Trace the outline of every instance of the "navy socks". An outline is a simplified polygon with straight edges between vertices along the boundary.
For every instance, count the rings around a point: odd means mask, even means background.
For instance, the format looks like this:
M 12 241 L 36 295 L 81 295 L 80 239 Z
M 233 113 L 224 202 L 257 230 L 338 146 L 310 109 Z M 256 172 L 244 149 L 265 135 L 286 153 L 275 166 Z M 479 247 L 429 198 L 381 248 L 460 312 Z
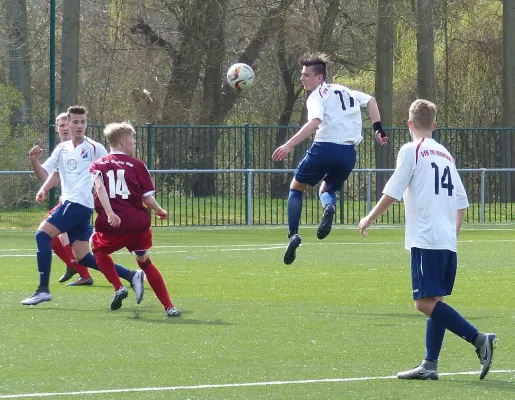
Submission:
M 302 202 L 303 192 L 294 189 L 290 189 L 289 194 L 287 206 L 288 223 L 289 231 L 289 236 L 293 235 L 298 233 L 298 227 L 299 227 L 302 208 Z
M 37 251 L 37 263 L 38 269 L 40 276 L 40 285 L 38 290 L 48 291 L 49 281 L 50 275 L 52 254 L 51 243 L 51 237 L 46 233 L 42 231 L 37 231 L 36 235 Z

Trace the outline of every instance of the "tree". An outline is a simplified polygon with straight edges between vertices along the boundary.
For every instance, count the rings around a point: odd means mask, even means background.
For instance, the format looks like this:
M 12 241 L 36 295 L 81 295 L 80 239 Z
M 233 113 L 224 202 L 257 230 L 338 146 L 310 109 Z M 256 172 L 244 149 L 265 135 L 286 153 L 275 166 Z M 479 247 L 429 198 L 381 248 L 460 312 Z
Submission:
M 432 101 L 436 101 L 435 71 L 434 50 L 434 35 L 433 12 L 433 0 L 415 0 L 416 16 L 417 48 L 418 71 L 417 75 L 418 89 L 418 93 L 419 97 Z
M 63 2 L 62 40 L 61 76 L 61 80 L 59 104 L 59 111 L 63 113 L 68 107 L 78 103 L 78 93 L 79 63 L 80 45 L 79 41 L 80 27 L 80 0 L 68 0 Z
M 503 0 L 503 74 L 502 109 L 503 127 L 515 127 L 515 22 L 515 2 L 511 0 Z M 512 131 L 501 131 L 500 149 L 501 161 L 501 168 L 513 168 L 513 153 L 515 150 L 515 133 Z M 501 176 L 501 197 L 502 201 L 513 201 L 515 198 L 515 180 L 512 173 L 503 173 Z
M 236 102 L 237 93 L 224 84 L 222 70 L 225 58 L 224 27 L 228 20 L 227 13 L 228 1 L 206 0 L 192 0 L 188 2 L 180 1 L 170 1 L 165 3 L 167 8 L 177 20 L 177 29 L 180 34 L 179 40 L 173 42 L 162 37 L 149 22 L 139 17 L 131 30 L 133 34 L 142 35 L 148 44 L 163 49 L 169 57 L 173 67 L 167 87 L 161 118 L 162 123 L 187 124 L 193 118 L 202 124 L 216 125 L 223 122 Z M 219 138 L 220 130 L 213 130 L 208 133 L 207 142 L 200 146 L 200 138 L 191 138 L 191 131 L 185 128 L 181 133 L 180 149 L 187 156 L 183 158 L 183 165 L 173 165 L 169 154 L 162 152 L 159 156 L 159 168 L 186 168 L 200 165 L 204 168 L 212 168 L 214 150 Z M 238 61 L 246 63 L 253 66 L 266 43 L 277 31 L 279 18 L 294 0 L 281 0 L 276 6 L 264 8 L 264 14 L 260 18 L 256 28 L 246 45 L 237 57 Z M 213 175 L 198 174 L 190 184 L 193 195 L 204 197 L 214 193 Z M 200 76 L 202 101 L 198 114 L 193 116 L 194 107 L 193 102 Z M 157 146 L 163 149 L 167 146 Z
M 278 63 L 285 92 L 285 97 L 279 118 L 278 123 L 281 127 L 278 131 L 275 138 L 275 143 L 276 147 L 282 145 L 287 139 L 287 128 L 291 123 L 295 105 L 303 90 L 298 84 L 299 80 L 298 69 L 299 71 L 298 58 L 303 55 L 299 53 L 299 47 L 295 46 L 287 46 L 288 38 L 297 32 L 289 32 L 288 27 L 288 22 L 294 23 L 285 13 L 279 20 L 279 29 L 277 37 L 276 51 Z M 333 37 L 338 19 L 341 17 L 340 8 L 340 0 L 327 0 L 324 12 L 320 14 L 320 20 L 314 24 L 316 38 L 316 50 L 329 53 L 335 50 L 335 45 Z M 282 198 L 287 194 L 289 186 L 289 181 L 285 180 L 285 176 L 281 174 L 274 174 L 271 179 L 271 198 Z M 294 150 L 289 167 L 294 168 L 301 156 L 301 151 L 299 146 Z M 273 168 L 282 169 L 289 166 L 284 165 L 288 161 L 282 161 L 275 164 Z M 301 124 L 305 122 L 306 114 L 304 111 L 301 116 Z
M 375 97 L 378 103 L 382 124 L 386 127 L 391 126 L 393 118 L 393 57 L 395 10 L 393 0 L 378 0 L 376 48 Z M 393 159 L 393 141 L 391 137 L 385 149 L 377 144 L 375 146 L 375 152 L 376 168 L 391 168 Z M 382 191 L 388 178 L 388 174 L 380 172 L 376 174 L 376 199 L 378 200 L 382 195 Z
M 503 120 L 503 125 L 506 127 L 515 127 L 515 40 L 515 2 L 511 0 L 504 0 L 503 3 L 503 86 L 503 106 L 502 110 Z
M 25 123 L 29 121 L 31 114 L 31 85 L 30 62 L 30 54 L 28 28 L 27 5 L 25 0 L 5 0 L 5 5 L 7 26 L 9 42 L 8 41 L 9 64 L 9 77 L 10 83 L 23 95 L 23 102 L 20 108 L 11 114 L 11 122 L 15 123 Z

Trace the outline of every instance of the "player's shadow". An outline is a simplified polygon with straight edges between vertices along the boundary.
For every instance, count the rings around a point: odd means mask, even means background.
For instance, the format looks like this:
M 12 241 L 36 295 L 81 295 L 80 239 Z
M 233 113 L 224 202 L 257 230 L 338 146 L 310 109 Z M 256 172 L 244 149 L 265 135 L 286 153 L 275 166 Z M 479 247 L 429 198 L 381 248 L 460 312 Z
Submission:
M 425 316 L 419 312 L 415 312 L 413 313 L 357 313 L 360 315 L 376 317 L 391 318 L 414 318 L 419 319 Z M 490 315 L 486 316 L 477 316 L 467 317 L 467 320 L 472 321 L 482 320 L 487 319 L 499 319 L 502 317 L 493 317 Z
M 232 326 L 235 324 L 218 319 L 211 320 L 207 320 L 191 319 L 183 318 L 184 315 L 190 314 L 190 312 L 182 310 L 182 317 L 176 317 L 162 316 L 161 314 L 157 318 L 155 312 L 146 312 L 143 310 L 132 311 L 127 309 L 126 318 L 137 322 L 159 324 L 188 325 L 204 325 L 227 326 Z
M 162 324 L 189 325 L 203 325 L 226 326 L 232 326 L 235 324 L 218 319 L 211 320 L 189 319 L 181 317 L 170 317 L 161 312 L 157 313 L 154 307 L 142 308 L 136 309 L 128 307 L 116 311 L 112 311 L 108 309 L 86 309 L 54 307 L 42 306 L 44 307 L 29 306 L 31 307 L 17 308 L 11 310 L 8 312 L 25 312 L 29 309 L 35 312 L 39 312 L 62 311 L 67 313 L 74 312 L 85 312 L 101 314 L 106 317 L 119 317 L 143 323 Z M 181 310 L 183 316 L 192 312 Z
M 89 309 L 83 308 L 71 308 L 55 307 L 51 307 L 43 305 L 44 306 L 23 306 L 23 308 L 18 308 L 18 307 L 10 309 L 9 312 L 27 312 L 27 310 L 32 310 L 36 312 L 63 311 L 68 313 L 73 312 L 77 312 L 102 313 L 106 310 L 102 309 L 88 308 Z
M 422 317 L 422 313 L 362 313 L 358 312 L 357 315 L 370 316 L 370 317 L 387 318 L 416 318 L 418 319 Z

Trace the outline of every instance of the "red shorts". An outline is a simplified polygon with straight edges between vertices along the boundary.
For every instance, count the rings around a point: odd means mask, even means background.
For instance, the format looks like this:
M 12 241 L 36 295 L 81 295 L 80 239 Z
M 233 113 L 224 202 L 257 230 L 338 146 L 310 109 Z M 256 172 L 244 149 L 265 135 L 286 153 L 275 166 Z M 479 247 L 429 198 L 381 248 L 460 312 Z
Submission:
M 92 247 L 94 251 L 101 251 L 107 254 L 113 253 L 121 249 L 126 248 L 131 252 L 149 250 L 152 246 L 152 232 L 150 229 L 147 231 L 139 234 L 125 235 L 108 235 L 95 231 L 91 237 Z

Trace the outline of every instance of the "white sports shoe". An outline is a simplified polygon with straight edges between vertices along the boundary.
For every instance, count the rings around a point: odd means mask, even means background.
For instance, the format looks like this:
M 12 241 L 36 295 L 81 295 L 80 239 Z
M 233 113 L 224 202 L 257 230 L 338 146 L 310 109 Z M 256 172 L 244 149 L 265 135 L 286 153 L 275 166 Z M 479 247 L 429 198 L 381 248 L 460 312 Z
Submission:
M 21 304 L 26 305 L 36 305 L 42 302 L 49 301 L 52 299 L 52 295 L 50 293 L 46 292 L 42 292 L 36 291 L 32 296 L 21 301 Z
M 145 275 L 143 271 L 139 270 L 137 271 L 136 271 L 131 283 L 131 287 L 132 287 L 135 293 L 136 297 L 136 304 L 140 304 L 143 299 L 144 291 L 144 281 Z
M 477 355 L 480 361 L 480 380 L 483 380 L 487 375 L 493 361 L 493 354 L 498 342 L 496 334 L 492 333 L 485 333 L 486 338 L 485 342 L 480 348 L 476 350 Z
M 174 307 L 170 307 L 166 310 L 169 317 L 170 316 L 180 316 L 182 312 Z
M 436 370 L 429 370 L 425 368 L 421 365 L 419 365 L 408 371 L 399 372 L 396 376 L 400 379 L 423 380 L 438 380 L 438 375 Z

